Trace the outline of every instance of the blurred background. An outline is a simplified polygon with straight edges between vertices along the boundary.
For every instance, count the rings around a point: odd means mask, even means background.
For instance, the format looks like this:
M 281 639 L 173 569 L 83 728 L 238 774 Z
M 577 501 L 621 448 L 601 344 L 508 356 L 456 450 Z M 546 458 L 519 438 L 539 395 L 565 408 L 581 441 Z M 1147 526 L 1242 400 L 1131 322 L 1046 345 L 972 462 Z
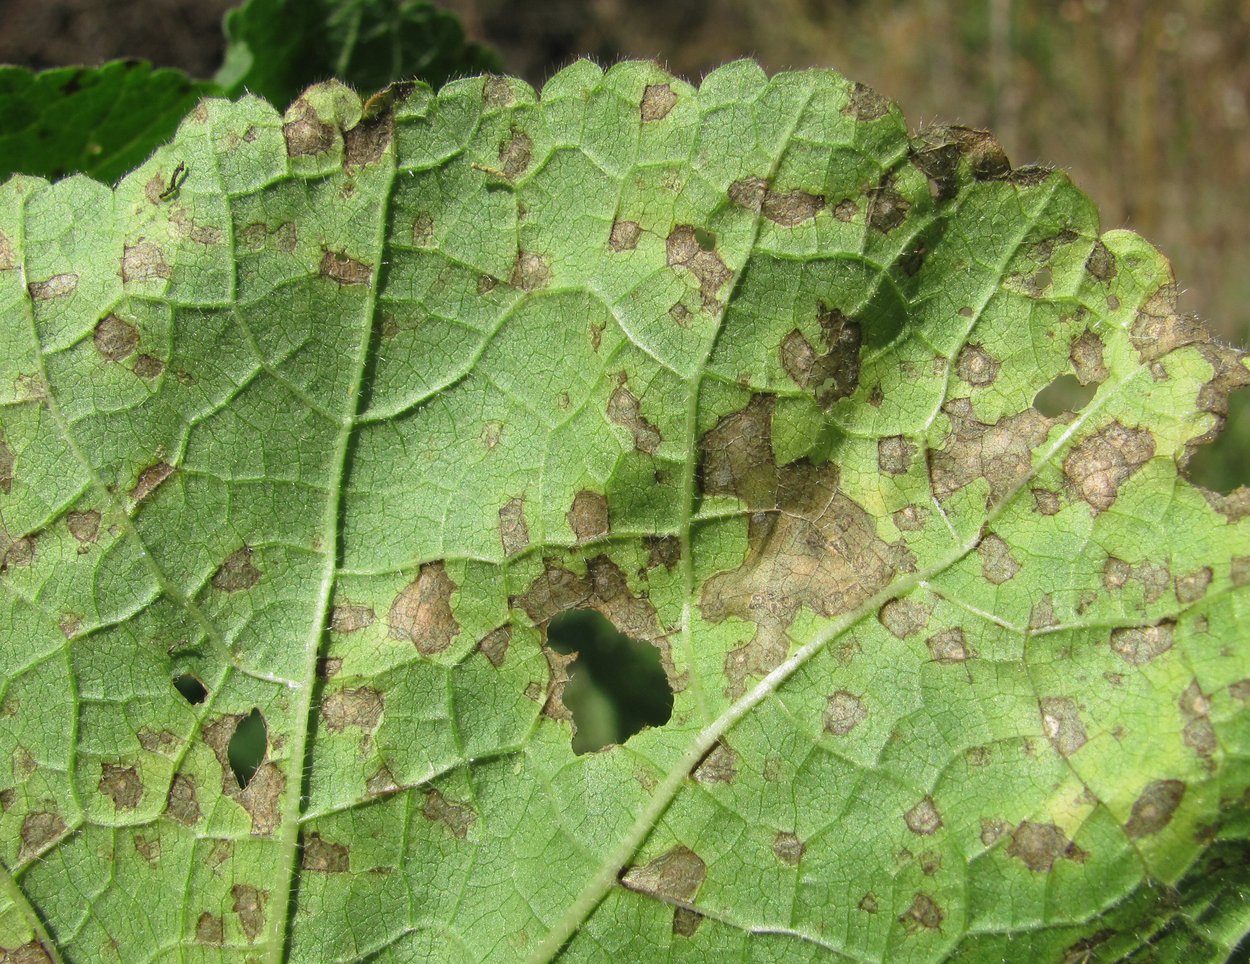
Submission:
M 1170 256 L 1185 294 L 1182 306 L 1201 315 L 1223 338 L 1250 344 L 1250 0 L 529 0 L 435 0 L 460 16 L 468 36 L 499 49 L 507 70 L 538 86 L 557 69 L 584 53 L 606 64 L 625 57 L 652 57 L 693 81 L 726 60 L 753 55 L 769 70 L 829 65 L 896 101 L 914 127 L 936 121 L 991 127 L 1016 164 L 1040 162 L 1067 169 L 1100 207 L 1105 227 L 1128 226 L 1148 237 Z M 143 0 L 123 6 L 109 0 L 0 0 L 0 62 L 46 67 L 136 56 L 210 77 L 222 58 L 221 15 L 238 0 Z

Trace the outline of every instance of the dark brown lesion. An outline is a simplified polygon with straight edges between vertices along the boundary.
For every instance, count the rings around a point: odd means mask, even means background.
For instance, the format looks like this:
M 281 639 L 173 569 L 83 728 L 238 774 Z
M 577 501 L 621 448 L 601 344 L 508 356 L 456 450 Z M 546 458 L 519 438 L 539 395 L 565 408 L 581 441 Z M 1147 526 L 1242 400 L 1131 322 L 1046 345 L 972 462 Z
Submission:
M 739 568 L 718 573 L 704 583 L 699 606 L 705 619 L 717 624 L 732 616 L 755 623 L 753 639 L 727 654 L 725 666 L 731 698 L 744 692 L 747 677 L 766 674 L 784 659 L 789 647 L 788 628 L 802 607 L 828 618 L 851 611 L 885 588 L 899 572 L 914 568 L 914 559 L 903 542 L 887 543 L 877 535 L 875 523 L 869 513 L 840 490 L 838 466 L 828 463 L 819 467 L 804 459 L 785 466 L 777 466 L 771 443 L 775 396 L 759 393 L 742 410 L 725 416 L 703 437 L 700 479 L 703 496 L 735 496 L 748 509 L 748 553 Z
M 779 351 L 781 365 L 793 381 L 811 394 L 822 407 L 827 409 L 835 402 L 852 394 L 858 386 L 862 340 L 861 326 L 838 309 L 821 303 L 817 311 L 821 348 L 813 347 L 804 334 L 797 328 L 791 331 L 782 342 Z
M 656 608 L 644 591 L 635 593 L 631 588 L 624 570 L 606 555 L 599 554 L 586 561 L 585 575 L 578 574 L 554 558 L 544 559 L 544 571 L 533 580 L 525 594 L 511 599 L 511 604 L 523 610 L 534 625 L 538 626 L 544 641 L 551 620 L 562 613 L 579 609 L 593 609 L 607 619 L 617 631 L 631 639 L 651 643 L 659 651 L 661 665 L 671 688 L 676 693 L 686 685 L 686 674 L 678 675 L 673 660 L 669 634 L 662 626 Z M 567 679 L 567 668 L 577 654 L 562 655 L 543 645 L 551 670 L 545 709 L 549 714 L 568 719 L 560 698 Z

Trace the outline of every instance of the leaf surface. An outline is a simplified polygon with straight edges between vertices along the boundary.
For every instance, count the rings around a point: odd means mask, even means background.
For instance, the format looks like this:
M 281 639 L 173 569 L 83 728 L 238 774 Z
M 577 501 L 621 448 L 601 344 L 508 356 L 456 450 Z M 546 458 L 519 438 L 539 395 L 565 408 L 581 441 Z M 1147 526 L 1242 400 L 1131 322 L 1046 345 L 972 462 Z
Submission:
M 696 89 L 645 63 L 578 63 L 535 92 L 504 77 L 397 87 L 367 104 L 335 81 L 309 89 L 282 117 L 259 98 L 203 102 L 166 147 L 113 191 L 86 179 L 13 178 L 0 189 L 0 754 L 0 947 L 67 959 L 478 960 L 569 959 L 1111 960 L 1150 948 L 1164 959 L 1222 959 L 1246 929 L 1250 701 L 1250 505 L 1245 489 L 1224 497 L 1190 485 L 1178 468 L 1218 428 L 1227 391 L 1250 380 L 1245 360 L 1179 313 L 1168 263 L 1131 232 L 1100 232 L 1096 211 L 1060 172 L 1012 168 L 988 134 L 950 127 L 909 135 L 895 107 L 828 70 L 768 77 L 745 61 L 716 70 Z M 569 609 L 596 609 L 624 634 L 656 645 L 674 697 L 672 719 L 605 751 L 575 756 L 562 695 L 569 662 L 544 646 L 549 621 Z M 243 787 L 229 754 L 243 721 L 263 725 L 266 752 Z M 1093 394 L 1077 412 L 1062 410 L 1064 377 Z M 179 164 L 189 173 L 176 195 L 163 191 Z

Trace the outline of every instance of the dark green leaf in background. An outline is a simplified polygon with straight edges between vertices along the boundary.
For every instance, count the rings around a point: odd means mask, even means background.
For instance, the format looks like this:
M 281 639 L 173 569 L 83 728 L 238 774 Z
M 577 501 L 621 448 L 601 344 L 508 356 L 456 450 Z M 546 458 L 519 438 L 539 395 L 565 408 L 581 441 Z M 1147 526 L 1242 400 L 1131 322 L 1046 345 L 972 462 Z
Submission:
M 232 97 L 248 90 L 284 108 L 309 84 L 334 77 L 353 86 L 366 97 L 392 82 L 403 79 L 420 79 L 438 88 L 451 78 L 500 69 L 498 56 L 482 46 L 465 42 L 459 22 L 453 15 L 421 0 L 249 0 L 226 15 L 224 25 L 228 42 L 225 61 L 215 78 Z
M 155 147 L 172 137 L 180 121 L 201 97 L 220 92 L 215 84 L 193 81 L 180 71 L 166 68 L 156 69 L 145 61 L 117 61 L 98 67 L 67 67 L 38 72 L 15 66 L 0 66 L 0 181 L 18 172 L 55 180 L 72 173 L 83 173 L 110 184 L 144 161 Z

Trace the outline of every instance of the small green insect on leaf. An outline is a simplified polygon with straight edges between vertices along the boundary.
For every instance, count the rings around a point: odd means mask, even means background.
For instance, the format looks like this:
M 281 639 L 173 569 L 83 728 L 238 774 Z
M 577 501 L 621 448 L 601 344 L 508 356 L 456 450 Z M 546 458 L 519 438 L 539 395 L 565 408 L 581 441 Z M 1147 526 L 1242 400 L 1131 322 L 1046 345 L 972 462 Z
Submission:
M 583 60 L 534 90 L 503 76 L 396 86 L 368 103 L 336 80 L 308 88 L 283 115 L 257 97 L 200 102 L 173 139 L 113 190 L 85 178 L 11 178 L 0 190 L 0 955 L 20 960 L 698 960 L 1224 960 L 1250 927 L 1250 490 L 1208 492 L 1186 479 L 1187 460 L 1219 431 L 1229 393 L 1250 383 L 1246 359 L 1180 312 L 1168 262 L 1132 232 L 1100 230 L 1096 210 L 1060 171 L 1012 167 L 990 134 L 953 126 L 910 134 L 895 106 L 828 70 L 767 76 L 749 61 L 723 66 L 694 87 L 645 62 L 602 68 Z M 615 651 L 649 668 L 616 688 L 655 712 L 576 740 L 579 672 L 611 678 Z M 610 624 L 611 647 L 550 628 Z

